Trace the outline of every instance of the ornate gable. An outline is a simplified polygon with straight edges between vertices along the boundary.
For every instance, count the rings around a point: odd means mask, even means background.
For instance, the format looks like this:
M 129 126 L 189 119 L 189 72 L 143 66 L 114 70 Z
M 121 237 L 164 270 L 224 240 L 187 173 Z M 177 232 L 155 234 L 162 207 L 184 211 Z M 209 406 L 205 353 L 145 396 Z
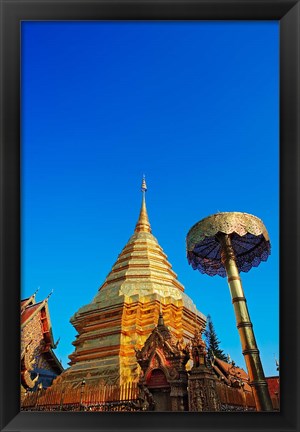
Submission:
M 187 346 L 184 346 L 183 340 L 181 341 L 175 339 L 168 328 L 164 323 L 162 314 L 160 314 L 158 324 L 149 336 L 141 350 L 136 350 L 136 357 L 141 369 L 141 377 L 146 384 L 150 379 L 152 372 L 156 369 L 160 369 L 165 373 L 167 381 L 169 382 L 175 379 L 179 376 L 179 372 L 185 369 L 185 365 L 189 359 L 189 354 Z

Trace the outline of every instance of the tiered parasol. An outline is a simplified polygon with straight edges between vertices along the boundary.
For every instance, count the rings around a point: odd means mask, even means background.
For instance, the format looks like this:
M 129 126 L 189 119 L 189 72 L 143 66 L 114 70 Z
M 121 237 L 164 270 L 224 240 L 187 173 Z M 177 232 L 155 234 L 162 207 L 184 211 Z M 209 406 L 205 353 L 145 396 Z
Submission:
M 264 374 L 253 330 L 239 273 L 240 271 L 247 272 L 253 267 L 257 267 L 261 261 L 266 261 L 270 253 L 270 243 L 267 231 L 262 221 L 253 215 L 237 212 L 224 212 L 207 217 L 193 226 L 187 234 L 187 259 L 194 269 L 211 276 L 218 275 L 222 277 L 227 276 L 243 352 L 256 404 L 257 411 L 273 411 L 272 404 Z

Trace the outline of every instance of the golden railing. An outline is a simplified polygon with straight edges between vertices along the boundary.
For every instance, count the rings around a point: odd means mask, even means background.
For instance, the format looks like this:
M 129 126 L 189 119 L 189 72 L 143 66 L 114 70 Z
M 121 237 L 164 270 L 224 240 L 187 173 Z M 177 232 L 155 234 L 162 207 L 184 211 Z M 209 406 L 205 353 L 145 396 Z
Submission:
M 138 388 L 136 383 L 127 383 L 121 386 L 109 385 L 102 386 L 86 383 L 85 385 L 79 384 L 77 387 L 65 386 L 60 387 L 56 386 L 52 388 L 44 389 L 39 389 L 34 392 L 28 392 L 24 398 L 21 406 L 22 410 L 53 411 L 132 411 L 138 409 Z

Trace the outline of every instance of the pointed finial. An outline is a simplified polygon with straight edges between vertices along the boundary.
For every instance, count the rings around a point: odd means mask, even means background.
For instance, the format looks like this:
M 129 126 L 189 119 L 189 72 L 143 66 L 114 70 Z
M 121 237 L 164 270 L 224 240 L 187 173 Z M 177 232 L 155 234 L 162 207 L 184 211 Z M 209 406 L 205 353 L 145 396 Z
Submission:
M 150 225 L 146 207 L 145 196 L 145 192 L 147 191 L 147 187 L 145 179 L 145 175 L 143 175 L 141 190 L 143 195 L 141 208 L 138 221 L 135 228 L 135 232 L 147 232 L 151 233 L 151 227 Z
M 36 297 L 36 295 L 40 288 L 40 286 L 38 286 L 38 287 L 32 296 L 32 297 Z
M 143 174 L 142 184 L 141 188 L 142 192 L 146 192 L 147 191 L 147 187 L 145 179 L 145 174 Z
M 53 293 L 53 289 L 52 288 L 51 292 L 50 292 L 45 300 L 47 302 Z
M 56 349 L 60 341 L 60 336 L 54 345 L 53 348 L 54 349 Z

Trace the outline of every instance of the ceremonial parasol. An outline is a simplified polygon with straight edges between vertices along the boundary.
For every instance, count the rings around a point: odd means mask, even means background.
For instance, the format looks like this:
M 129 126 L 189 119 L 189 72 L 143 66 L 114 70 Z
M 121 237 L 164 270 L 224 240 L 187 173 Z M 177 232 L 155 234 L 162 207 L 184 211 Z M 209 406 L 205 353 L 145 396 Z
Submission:
M 187 234 L 187 259 L 194 269 L 211 276 L 218 275 L 222 277 L 227 276 L 238 329 L 249 377 L 258 411 L 272 411 L 273 409 L 258 350 L 239 273 L 240 271 L 247 272 L 253 267 L 257 267 L 261 261 L 266 261 L 270 253 L 270 242 L 267 230 L 260 219 L 250 214 L 237 212 L 220 212 L 204 219 L 194 225 Z

